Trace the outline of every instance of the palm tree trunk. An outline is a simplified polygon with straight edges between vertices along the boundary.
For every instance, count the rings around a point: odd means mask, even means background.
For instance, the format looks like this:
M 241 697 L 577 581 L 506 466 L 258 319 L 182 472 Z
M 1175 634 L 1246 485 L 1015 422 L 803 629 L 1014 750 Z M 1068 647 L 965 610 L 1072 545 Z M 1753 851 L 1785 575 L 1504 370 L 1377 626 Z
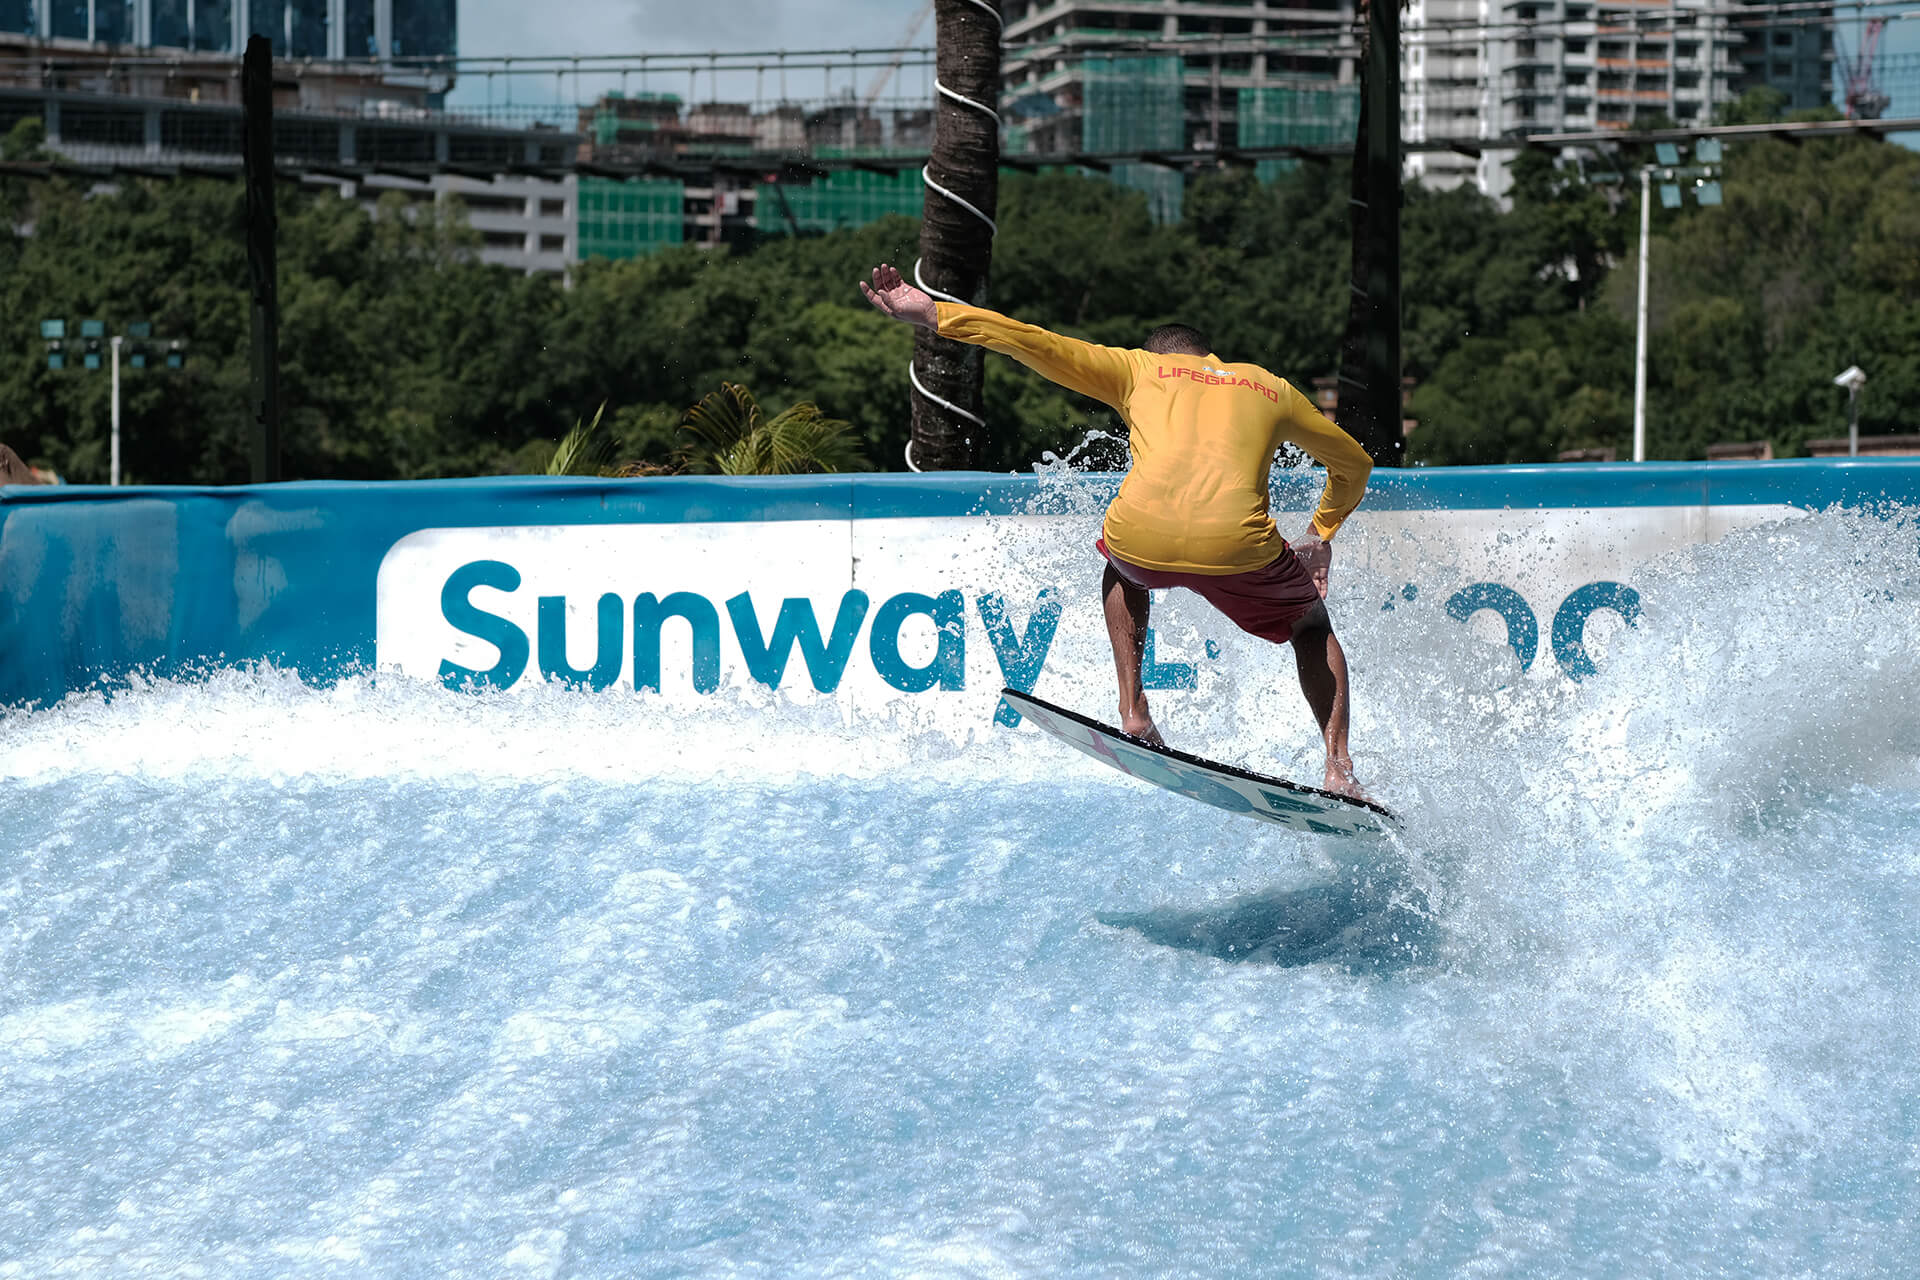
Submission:
M 1339 426 L 1363 446 L 1377 464 L 1398 465 L 1404 456 L 1401 400 L 1400 211 L 1401 193 L 1398 0 L 1359 0 L 1363 27 L 1360 112 L 1352 168 L 1349 212 L 1352 264 L 1349 316 L 1342 349 L 1336 414 Z
M 929 165 L 917 281 L 936 297 L 980 306 L 986 301 L 997 200 L 1001 31 L 999 0 L 936 0 L 936 118 Z M 985 455 L 986 428 L 982 412 L 983 349 L 917 330 L 915 340 L 912 427 L 908 464 L 919 470 L 979 468 Z

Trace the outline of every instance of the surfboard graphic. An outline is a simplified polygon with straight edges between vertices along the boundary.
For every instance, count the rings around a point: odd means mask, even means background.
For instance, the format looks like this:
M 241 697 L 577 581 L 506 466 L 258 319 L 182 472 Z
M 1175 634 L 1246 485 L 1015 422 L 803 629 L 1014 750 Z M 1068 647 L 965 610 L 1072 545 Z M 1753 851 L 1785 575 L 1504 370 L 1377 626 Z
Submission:
M 1002 690 L 1003 699 L 1042 730 L 1094 758 L 1135 778 L 1216 807 L 1296 830 L 1322 835 L 1379 837 L 1404 827 L 1400 818 L 1381 805 L 1218 763 L 1178 750 L 1146 743 L 1084 716 L 1011 689 Z

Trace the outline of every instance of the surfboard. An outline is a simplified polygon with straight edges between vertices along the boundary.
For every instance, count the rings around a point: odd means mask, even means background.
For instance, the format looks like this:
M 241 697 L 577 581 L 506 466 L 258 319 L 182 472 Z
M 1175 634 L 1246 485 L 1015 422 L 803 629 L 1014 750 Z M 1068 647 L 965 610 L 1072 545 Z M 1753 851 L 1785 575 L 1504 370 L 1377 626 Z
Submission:
M 1010 706 L 1045 732 L 1109 766 L 1138 779 L 1213 806 L 1292 829 L 1321 835 L 1380 837 L 1404 827 L 1401 819 L 1383 806 L 1209 760 L 1189 753 L 1145 742 L 1089 718 L 1011 689 L 1003 689 L 1002 696 Z

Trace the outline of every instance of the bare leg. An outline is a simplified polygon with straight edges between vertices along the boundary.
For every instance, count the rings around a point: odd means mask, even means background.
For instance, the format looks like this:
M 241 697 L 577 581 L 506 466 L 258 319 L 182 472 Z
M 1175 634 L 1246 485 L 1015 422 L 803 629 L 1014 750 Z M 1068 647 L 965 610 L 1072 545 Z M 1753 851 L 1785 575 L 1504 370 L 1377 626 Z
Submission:
M 1102 587 L 1104 610 L 1115 662 L 1119 689 L 1119 717 L 1121 730 L 1129 735 L 1164 745 L 1150 714 L 1142 683 L 1143 656 L 1151 602 L 1148 592 L 1129 583 L 1108 563 L 1105 570 Z
M 1335 793 L 1366 798 L 1353 776 L 1348 740 L 1350 689 L 1344 653 L 1323 605 L 1318 605 L 1295 627 L 1292 639 L 1300 684 L 1322 733 L 1326 751 L 1324 788 Z

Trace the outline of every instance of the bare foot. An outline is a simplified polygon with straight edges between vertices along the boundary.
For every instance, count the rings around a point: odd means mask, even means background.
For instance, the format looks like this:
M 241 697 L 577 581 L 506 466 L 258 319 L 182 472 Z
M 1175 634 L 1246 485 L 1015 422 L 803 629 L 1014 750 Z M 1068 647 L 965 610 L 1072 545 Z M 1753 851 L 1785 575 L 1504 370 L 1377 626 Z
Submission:
M 1122 717 L 1120 729 L 1127 736 L 1155 745 L 1164 747 L 1165 743 L 1150 716 L 1141 715 L 1136 717 Z
M 1358 783 L 1354 776 L 1351 758 L 1328 758 L 1322 789 L 1338 795 L 1372 803 L 1372 798 Z

